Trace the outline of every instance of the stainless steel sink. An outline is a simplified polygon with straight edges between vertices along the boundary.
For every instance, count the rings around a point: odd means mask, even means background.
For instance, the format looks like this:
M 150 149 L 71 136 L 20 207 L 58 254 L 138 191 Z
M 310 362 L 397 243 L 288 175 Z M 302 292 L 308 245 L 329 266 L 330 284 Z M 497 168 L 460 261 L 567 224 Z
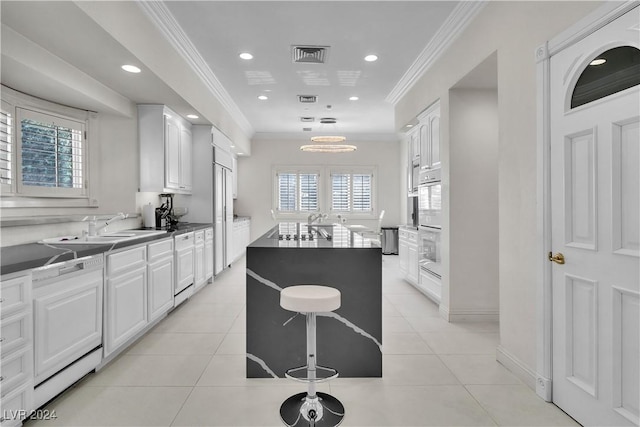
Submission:
M 85 245 L 90 244 L 111 244 L 138 239 L 140 238 L 162 234 L 166 234 L 167 230 L 139 230 L 124 230 L 116 232 L 107 233 L 95 236 L 63 236 L 44 239 L 38 242 L 42 244 L 68 245 L 81 244 Z

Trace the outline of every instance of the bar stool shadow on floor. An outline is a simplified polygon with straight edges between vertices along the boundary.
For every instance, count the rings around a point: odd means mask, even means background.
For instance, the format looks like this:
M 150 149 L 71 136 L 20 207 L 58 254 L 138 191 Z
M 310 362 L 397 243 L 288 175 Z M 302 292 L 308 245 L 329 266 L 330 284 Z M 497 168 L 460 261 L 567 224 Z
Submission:
M 330 380 L 338 376 L 338 372 L 334 369 L 316 365 L 316 313 L 330 312 L 339 308 L 341 304 L 341 295 L 339 290 L 327 286 L 311 285 L 296 285 L 282 289 L 280 296 L 280 306 L 286 310 L 306 314 L 307 361 L 307 365 L 286 370 L 285 377 L 307 383 L 308 387 L 307 391 L 293 395 L 284 401 L 280 408 L 280 415 L 283 422 L 288 426 L 337 426 L 342 422 L 345 412 L 343 404 L 337 399 L 329 394 L 316 391 L 316 383 Z

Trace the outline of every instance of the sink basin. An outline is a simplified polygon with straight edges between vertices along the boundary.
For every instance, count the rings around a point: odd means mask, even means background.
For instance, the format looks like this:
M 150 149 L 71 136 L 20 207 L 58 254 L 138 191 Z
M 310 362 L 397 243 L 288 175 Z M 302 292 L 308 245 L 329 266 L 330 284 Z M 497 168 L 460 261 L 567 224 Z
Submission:
M 70 245 L 77 244 L 81 244 L 85 245 L 90 244 L 112 244 L 160 234 L 165 234 L 167 230 L 123 230 L 123 231 L 107 233 L 95 236 L 63 236 L 44 239 L 38 242 L 42 244 Z

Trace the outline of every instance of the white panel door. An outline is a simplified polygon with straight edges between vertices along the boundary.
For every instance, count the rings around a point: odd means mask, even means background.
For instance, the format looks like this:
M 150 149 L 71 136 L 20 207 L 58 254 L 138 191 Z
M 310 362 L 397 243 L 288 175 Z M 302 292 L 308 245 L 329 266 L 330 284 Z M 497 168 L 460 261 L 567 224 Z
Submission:
M 639 173 L 640 161 L 640 92 L 638 85 L 571 109 L 570 101 L 577 79 L 593 58 L 617 46 L 639 47 L 639 16 L 637 8 L 551 58 L 551 167 L 552 249 L 557 257 L 552 269 L 553 329 L 553 363 L 552 398 L 556 404 L 585 426 L 614 426 L 637 425 L 639 417 L 639 347 L 640 325 L 639 299 L 640 185 Z M 558 252 L 564 254 L 565 264 L 558 262 Z M 594 86 L 602 85 L 597 79 Z M 612 81 L 621 77 L 615 74 Z

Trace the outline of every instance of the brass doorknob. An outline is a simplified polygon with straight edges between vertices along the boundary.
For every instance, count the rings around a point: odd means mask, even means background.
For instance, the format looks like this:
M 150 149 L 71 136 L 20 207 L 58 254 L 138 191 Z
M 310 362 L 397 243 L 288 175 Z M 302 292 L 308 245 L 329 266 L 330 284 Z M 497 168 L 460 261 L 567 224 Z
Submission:
M 561 264 L 565 264 L 565 259 L 563 254 L 562 253 L 558 253 L 554 255 L 553 256 L 552 252 L 549 252 L 548 257 L 549 261 L 556 262 L 554 263 Z

